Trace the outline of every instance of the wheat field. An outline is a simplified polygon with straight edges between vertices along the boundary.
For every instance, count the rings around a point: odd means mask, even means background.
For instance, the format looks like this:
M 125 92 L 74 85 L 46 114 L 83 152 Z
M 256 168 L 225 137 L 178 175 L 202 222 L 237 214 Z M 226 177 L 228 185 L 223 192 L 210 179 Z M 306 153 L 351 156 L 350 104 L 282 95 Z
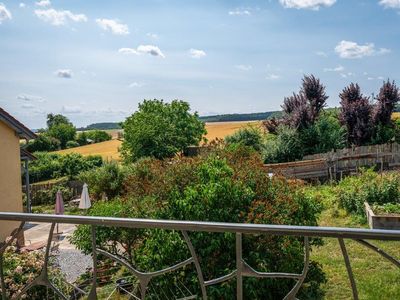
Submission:
M 113 139 L 109 141 L 67 149 L 54 152 L 59 154 L 76 153 L 82 154 L 83 156 L 94 155 L 99 155 L 105 160 L 111 161 L 112 160 L 120 160 L 120 155 L 118 150 L 122 143 L 120 140 L 116 139 L 117 134 L 118 130 L 112 132 Z M 206 126 L 207 133 L 205 137 L 209 142 L 217 138 L 223 138 L 233 133 L 239 129 L 243 127 L 250 126 L 260 126 L 262 122 L 258 121 L 244 122 L 229 122 L 207 123 Z

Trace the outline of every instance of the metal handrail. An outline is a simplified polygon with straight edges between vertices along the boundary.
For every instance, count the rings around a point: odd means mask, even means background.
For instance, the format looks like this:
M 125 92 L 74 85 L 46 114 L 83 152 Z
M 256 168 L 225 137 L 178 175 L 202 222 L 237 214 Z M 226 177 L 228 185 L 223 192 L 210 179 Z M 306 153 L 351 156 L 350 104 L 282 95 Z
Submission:
M 55 215 L 49 214 L 36 214 L 5 212 L 0 212 L 0 220 L 15 221 L 33 222 L 75 224 L 79 224 L 116 227 L 135 228 L 162 229 L 192 231 L 219 232 L 226 232 L 250 234 L 254 234 L 267 233 L 275 235 L 286 235 L 308 237 L 325 237 L 355 239 L 388 240 L 400 240 L 400 230 L 363 229 L 357 228 L 327 227 L 286 225 L 250 224 L 215 222 L 189 221 L 169 220 L 144 219 L 134 218 L 119 218 L 96 216 Z
M 190 221 L 145 219 L 127 218 L 117 218 L 97 216 L 85 216 L 59 215 L 0 212 L 0 221 L 19 221 L 21 224 L 18 229 L 0 248 L 0 272 L 2 292 L 2 299 L 7 299 L 5 289 L 2 260 L 5 250 L 23 229 L 23 225 L 27 222 L 51 223 L 45 256 L 45 262 L 40 275 L 22 289 L 16 297 L 17 300 L 32 287 L 36 285 L 44 285 L 51 289 L 62 299 L 68 299 L 49 281 L 47 268 L 53 233 L 56 223 L 84 225 L 91 225 L 91 231 L 93 266 L 93 276 L 90 291 L 87 295 L 89 299 L 97 299 L 96 289 L 97 285 L 97 256 L 105 256 L 126 267 L 140 281 L 140 299 L 145 299 L 149 283 L 153 278 L 183 267 L 194 263 L 201 289 L 202 299 L 207 299 L 207 287 L 229 280 L 236 277 L 237 288 L 236 293 L 239 300 L 243 299 L 243 277 L 268 278 L 292 278 L 297 282 L 284 299 L 295 299 L 296 295 L 307 276 L 310 254 L 309 237 L 323 237 L 336 238 L 339 243 L 348 275 L 354 299 L 358 300 L 358 292 L 351 265 L 344 239 L 351 239 L 379 254 L 394 265 L 400 268 L 400 261 L 364 239 L 373 240 L 395 240 L 400 241 L 400 230 L 390 230 L 305 226 L 257 224 L 248 224 Z M 141 272 L 122 258 L 97 247 L 96 242 L 96 230 L 97 226 L 104 226 L 143 229 L 164 229 L 181 231 L 191 256 L 185 260 L 174 265 L 158 271 L 148 272 Z M 276 272 L 272 273 L 256 271 L 242 257 L 242 234 L 265 234 L 285 236 L 295 236 L 304 238 L 304 266 L 301 274 Z M 197 255 L 188 235 L 189 231 L 218 232 L 227 232 L 234 233 L 236 237 L 236 270 L 221 277 L 205 280 Z

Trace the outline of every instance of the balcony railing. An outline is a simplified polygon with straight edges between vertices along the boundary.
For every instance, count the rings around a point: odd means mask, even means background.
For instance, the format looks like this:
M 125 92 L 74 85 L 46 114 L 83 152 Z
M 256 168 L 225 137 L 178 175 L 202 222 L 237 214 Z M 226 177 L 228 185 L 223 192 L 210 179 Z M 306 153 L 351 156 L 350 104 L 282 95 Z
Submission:
M 89 299 L 98 299 L 96 290 L 98 286 L 97 279 L 98 266 L 97 257 L 102 255 L 125 267 L 137 278 L 140 284 L 140 290 L 139 295 L 131 295 L 133 299 L 145 299 L 149 284 L 154 277 L 178 270 L 189 264 L 194 264 L 200 286 L 201 295 L 193 295 L 180 299 L 194 299 L 198 298 L 207 299 L 207 287 L 229 280 L 236 279 L 236 299 L 243 299 L 243 277 L 270 278 L 290 278 L 295 280 L 295 285 L 283 299 L 295 299 L 297 294 L 307 275 L 309 264 L 310 252 L 309 239 L 313 237 L 323 237 L 336 238 L 340 245 L 354 299 L 358 299 L 358 293 L 344 239 L 354 240 L 372 251 L 376 252 L 396 266 L 400 268 L 400 261 L 371 243 L 371 240 L 389 240 L 400 241 L 400 230 L 377 230 L 346 228 L 297 226 L 223 223 L 142 219 L 134 219 L 80 216 L 67 216 L 36 214 L 10 213 L 0 212 L 0 221 L 20 221 L 20 226 L 6 242 L 0 247 L 0 272 L 2 295 L 2 299 L 7 299 L 4 280 L 3 267 L 4 252 L 23 229 L 26 222 L 39 222 L 51 224 L 45 252 L 44 263 L 40 275 L 28 284 L 13 298 L 18 299 L 25 295 L 30 288 L 39 285 L 46 286 L 62 299 L 75 299 L 69 295 L 64 295 L 49 279 L 48 269 L 53 235 L 56 224 L 83 224 L 91 226 L 93 269 L 90 291 L 86 293 L 75 286 L 75 291 L 84 295 Z M 139 229 L 163 229 L 180 231 L 191 255 L 185 260 L 167 268 L 154 272 L 140 272 L 122 258 L 97 247 L 96 242 L 96 229 L 100 226 L 104 226 Z M 243 234 L 263 234 L 285 236 L 295 236 L 304 238 L 304 265 L 301 273 L 272 273 L 255 271 L 242 257 L 242 238 Z M 202 268 L 188 234 L 197 231 L 216 233 L 234 233 L 236 237 L 236 269 L 232 272 L 221 277 L 206 280 L 203 275 Z

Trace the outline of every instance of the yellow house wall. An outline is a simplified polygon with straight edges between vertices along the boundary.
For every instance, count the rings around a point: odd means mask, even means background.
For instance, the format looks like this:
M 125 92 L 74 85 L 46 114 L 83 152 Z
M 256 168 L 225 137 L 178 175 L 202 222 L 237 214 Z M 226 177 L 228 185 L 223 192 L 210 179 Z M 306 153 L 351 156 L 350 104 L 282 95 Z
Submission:
M 19 137 L 16 135 L 14 130 L 9 127 L 0 120 L 0 211 L 7 212 L 5 211 L 19 212 L 23 212 L 21 181 L 21 173 L 20 154 Z M 14 229 L 19 226 L 17 222 L 4 221 L 0 221 L 0 241 L 3 241 L 11 232 Z

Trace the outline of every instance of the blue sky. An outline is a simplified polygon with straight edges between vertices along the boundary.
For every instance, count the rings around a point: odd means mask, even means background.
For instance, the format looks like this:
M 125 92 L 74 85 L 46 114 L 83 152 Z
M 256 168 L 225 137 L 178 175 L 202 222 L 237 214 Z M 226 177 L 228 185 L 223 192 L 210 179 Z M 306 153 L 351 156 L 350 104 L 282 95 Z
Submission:
M 400 0 L 326 0 L 200 1 L 149 0 L 143 1 L 84 1 L 70 0 L 14 1 L 0 0 L 0 105 L 31 128 L 44 127 L 46 113 L 63 113 L 79 126 L 102 121 L 120 121 L 132 113 L 143 99 L 157 98 L 166 100 L 181 99 L 189 102 L 192 108 L 202 115 L 267 111 L 279 109 L 284 97 L 298 90 L 303 74 L 315 74 L 327 87 L 329 107 L 339 104 L 338 94 L 349 82 L 358 82 L 366 95 L 377 92 L 384 78 L 400 81 Z

